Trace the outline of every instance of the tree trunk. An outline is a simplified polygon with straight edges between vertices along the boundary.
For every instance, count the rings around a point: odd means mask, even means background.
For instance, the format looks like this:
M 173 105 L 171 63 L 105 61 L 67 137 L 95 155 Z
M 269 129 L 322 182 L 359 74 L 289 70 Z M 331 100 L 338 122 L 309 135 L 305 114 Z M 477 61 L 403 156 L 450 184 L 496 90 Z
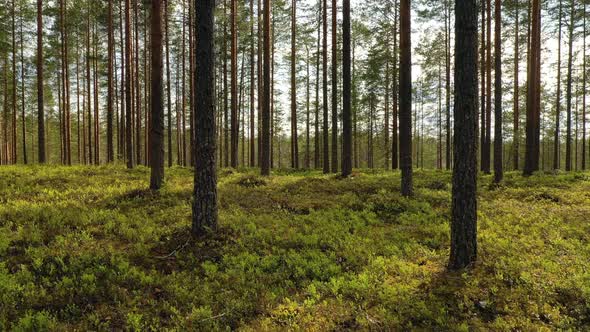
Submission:
M 448 1 L 450 0 L 445 0 L 445 44 L 446 42 L 445 51 L 445 55 L 446 61 L 445 65 L 446 69 L 446 79 L 445 83 L 446 97 L 446 145 L 445 153 L 446 151 L 445 165 L 447 170 L 451 170 L 451 105 L 451 53 L 450 55 L 451 43 L 450 37 L 451 29 L 451 22 L 450 7 Z
M 259 167 L 262 163 L 262 123 L 263 95 L 263 30 L 262 25 L 263 27 L 263 12 L 262 7 L 261 0 L 258 0 L 257 3 L 258 20 L 257 27 L 257 39 L 258 43 L 257 52 L 257 82 L 258 106 L 257 110 L 258 114 L 258 121 L 257 125 L 258 135 L 258 162 Z
M 454 270 L 462 269 L 475 263 L 477 256 L 477 106 L 478 91 L 477 74 L 477 9 L 476 0 L 457 1 L 455 3 L 456 28 L 455 33 L 455 78 L 454 147 L 454 159 L 452 201 L 451 248 L 449 264 L 449 269 Z
M 100 129 L 99 116 L 100 112 L 99 107 L 99 89 L 98 78 L 99 74 L 98 69 L 98 39 L 96 29 L 97 31 L 96 21 L 93 30 L 94 51 L 93 72 L 94 94 L 94 157 L 94 161 L 95 165 L 99 165 L 100 161 Z
M 322 12 L 323 26 L 322 63 L 323 87 L 323 173 L 327 175 L 330 171 L 329 148 L 328 114 L 328 98 L 327 91 L 328 87 L 327 70 L 327 0 L 323 0 L 323 8 Z
M 486 28 L 488 37 L 486 43 L 487 56 L 486 61 L 486 74 L 487 76 L 486 81 L 488 82 L 486 88 L 486 125 L 485 129 L 486 133 L 486 138 L 484 148 L 484 158 L 482 161 L 484 167 L 483 171 L 488 175 L 491 171 L 491 162 L 490 158 L 491 154 L 491 124 L 492 102 L 492 50 L 491 52 L 492 38 L 491 28 L 492 22 L 492 7 L 491 0 L 487 0 L 487 5 L 486 9 L 487 13 L 487 23 Z
M 135 113 L 134 127 L 135 139 L 135 157 L 138 165 L 142 165 L 142 160 L 141 123 L 142 116 L 141 109 L 142 100 L 141 89 L 140 68 L 139 45 L 139 25 L 138 4 L 138 0 L 133 1 L 134 19 L 134 40 L 135 38 L 134 47 L 135 54 L 134 63 L 135 69 L 133 78 L 134 76 L 135 100 L 135 105 L 134 109 Z
M 410 0 L 400 0 L 400 51 L 401 55 L 400 60 L 400 109 L 399 113 L 400 129 L 400 163 L 402 174 L 401 192 L 403 196 L 410 196 L 413 194 L 412 173 L 412 109 L 412 99 L 411 36 L 411 19 Z
M 291 167 L 295 169 L 299 168 L 298 134 L 297 123 L 297 98 L 296 75 L 296 39 L 297 35 L 296 16 L 296 0 L 292 0 L 291 17 L 291 89 Z
M 503 158 L 502 107 L 502 65 L 501 24 L 501 0 L 495 0 L 495 35 L 494 44 L 495 76 L 495 94 L 494 98 L 495 104 L 495 115 L 494 138 L 494 179 L 495 183 L 500 183 L 503 178 Z
M 528 74 L 527 103 L 526 144 L 524 175 L 528 176 L 539 170 L 539 162 L 540 112 L 540 31 L 541 26 L 540 4 L 540 0 L 532 0 L 531 14 L 532 22 L 531 27 Z
M 350 0 L 343 0 L 343 139 L 342 162 L 342 176 L 346 177 L 352 174 L 352 125 L 351 102 L 351 25 Z M 385 150 L 388 150 L 387 145 Z
M 353 156 L 354 160 L 353 165 L 355 168 L 359 168 L 359 149 L 357 124 L 358 118 L 358 95 L 356 79 L 356 66 L 355 59 L 356 43 L 356 39 L 352 39 L 352 65 L 351 63 L 352 71 L 351 75 L 352 93 L 352 97 L 353 137 Z M 388 149 L 390 147 L 385 147 Z
M 81 127 L 80 100 L 81 93 L 80 88 L 80 83 L 81 85 L 80 79 L 79 46 L 77 41 L 76 43 L 76 82 L 77 110 L 76 114 L 77 118 L 77 159 L 79 164 L 83 164 L 82 156 L 83 148 L 81 145 L 81 135 L 85 135 L 83 131 L 81 131 Z M 83 115 L 84 108 L 82 108 L 82 117 Z
M 559 10 L 558 33 L 558 44 L 557 77 L 556 106 L 556 120 L 555 124 L 554 145 L 553 165 L 553 169 L 556 170 L 560 168 L 560 126 L 561 104 L 561 58 L 562 24 L 562 18 L 563 12 L 562 1 L 560 0 L 559 3 Z
M 587 35 L 586 16 L 587 15 L 586 8 L 586 2 L 584 2 L 583 9 L 583 62 L 582 95 L 582 144 L 582 163 L 581 168 L 584 172 L 586 169 L 586 108 L 587 76 L 586 39 Z
M 485 0 L 481 0 L 481 48 L 481 59 L 480 68 L 481 82 L 480 107 L 481 123 L 480 146 L 480 170 L 485 171 L 485 155 L 486 133 L 486 124 L 489 119 L 486 119 L 486 83 L 489 84 L 486 80 L 486 4 Z M 487 38 L 491 38 L 488 35 Z
M 399 161 L 398 136 L 398 103 L 399 99 L 398 78 L 398 57 L 399 53 L 398 46 L 398 42 L 399 30 L 398 32 L 399 6 L 396 0 L 394 2 L 394 29 L 393 33 L 394 37 L 393 44 L 393 54 L 392 97 L 393 107 L 392 114 L 392 169 L 394 170 L 398 169 Z
M 22 136 L 23 158 L 23 162 L 26 166 L 28 163 L 27 144 L 26 139 L 26 125 L 25 102 L 25 87 L 24 82 L 25 78 L 24 67 L 24 45 L 23 22 L 24 20 L 21 16 L 20 25 L 20 50 L 21 72 L 21 109 L 22 131 Z
M 194 153 L 195 139 L 195 97 L 194 82 L 195 60 L 194 58 L 195 54 L 195 50 L 194 46 L 195 42 L 194 37 L 194 24 L 193 22 L 195 13 L 192 1 L 189 0 L 189 50 L 190 48 L 189 57 L 189 99 L 190 103 L 189 112 L 189 128 L 190 138 L 189 142 L 190 146 L 189 148 L 190 156 L 190 166 L 193 167 L 195 166 L 195 157 Z
M 309 46 L 306 45 L 306 130 L 305 153 L 305 168 L 309 169 L 311 164 L 310 147 L 310 61 Z
M 513 139 L 513 166 L 514 170 L 519 170 L 519 156 L 520 152 L 519 148 L 520 144 L 520 133 L 519 128 L 520 124 L 519 89 L 519 68 L 520 54 L 519 56 L 520 48 L 519 36 L 520 16 L 520 5 L 518 0 L 516 0 L 515 6 L 516 10 L 516 15 L 514 50 L 515 54 L 514 55 L 514 90 L 513 111 L 514 115 L 513 126 L 514 130 Z
M 168 167 L 172 167 L 173 161 L 172 133 L 172 114 L 171 91 L 170 59 L 170 45 L 169 24 L 168 1 L 164 1 L 164 14 L 166 54 L 166 86 L 167 94 L 166 92 L 167 100 L 167 127 L 168 163 Z
M 231 0 L 231 75 L 231 167 L 236 168 L 238 165 L 238 145 L 239 141 L 238 112 L 238 97 L 237 78 L 238 74 L 237 53 L 237 0 Z
M 314 168 L 319 169 L 321 164 L 320 153 L 320 129 L 319 131 L 320 103 L 319 95 L 320 87 L 320 66 L 321 44 L 322 11 L 322 0 L 318 0 L 318 11 L 317 42 L 316 65 L 316 75 L 315 98 L 315 106 L 314 129 Z
M 196 137 L 195 154 L 199 158 L 195 158 L 194 197 L 192 209 L 192 235 L 201 235 L 208 231 L 215 231 L 217 227 L 217 193 L 216 164 L 215 160 L 216 146 L 215 121 L 215 104 L 214 87 L 215 83 L 214 64 L 214 18 L 215 0 L 195 0 L 196 18 L 196 71 L 194 76 L 196 97 L 196 122 L 195 133 Z
M 332 173 L 338 173 L 338 59 L 337 54 L 338 50 L 337 46 L 337 0 L 332 0 L 332 77 L 332 137 L 331 148 L 332 152 L 331 165 L 331 169 Z
M 223 106 L 223 152 L 224 150 L 223 159 L 223 167 L 229 167 L 229 156 L 230 152 L 229 133 L 229 120 L 230 122 L 228 111 L 228 83 L 227 72 L 228 74 L 227 65 L 227 25 L 226 20 L 224 20 L 223 41 Z M 224 0 L 224 4 L 223 13 L 226 18 L 227 16 L 227 0 Z
M 385 90 L 384 111 L 384 150 L 385 152 L 384 157 L 384 168 L 389 171 L 390 163 L 390 144 L 389 140 L 390 136 L 390 112 L 389 108 L 390 102 L 390 65 L 389 61 L 390 57 L 389 50 L 389 40 L 387 40 L 386 46 L 385 59 L 386 63 L 385 68 L 385 81 L 384 86 Z
M 271 57 L 270 50 L 271 52 L 270 44 L 271 40 L 270 31 L 270 20 L 271 4 L 270 0 L 264 0 L 264 13 L 263 17 L 264 25 L 264 45 L 263 86 L 263 98 L 262 121 L 262 150 L 261 175 L 265 176 L 269 176 L 271 167 L 270 162 L 270 105 L 271 99 L 270 74 L 271 76 L 270 69 L 271 64 L 270 61 Z
M 121 83 L 120 87 L 121 91 L 121 112 L 119 137 L 121 148 L 119 158 L 125 158 L 126 149 L 125 138 L 126 129 L 125 120 L 127 110 L 125 100 L 126 96 L 125 89 L 126 74 L 125 71 L 125 48 L 124 27 L 124 21 L 123 4 L 120 3 L 119 6 L 119 31 L 121 54 Z
M 256 17 L 254 11 L 254 0 L 250 0 L 250 69 L 250 120 L 249 129 L 250 133 L 249 142 L 250 149 L 249 162 L 249 167 L 255 167 L 256 163 L 255 131 L 255 53 L 254 42 L 255 38 L 254 33 L 254 21 Z
M 566 100 L 567 113 L 566 144 L 566 163 L 565 167 L 568 172 L 573 170 L 572 165 L 572 97 L 572 77 L 573 55 L 574 24 L 575 4 L 573 0 L 570 3 L 571 10 L 570 12 L 570 16 L 568 48 L 569 48 L 568 59 L 567 88 L 566 93 L 567 93 Z
M 126 144 L 127 166 L 128 170 L 134 168 L 134 158 L 132 137 L 133 139 L 132 130 L 132 88 L 131 83 L 133 75 L 132 66 L 132 53 L 131 30 L 131 19 L 130 14 L 131 0 L 125 0 L 125 103 L 127 112 L 126 113 L 126 122 L 125 126 L 126 132 L 125 136 Z
M 151 64 L 152 68 L 151 75 L 151 120 L 149 140 L 150 152 L 150 164 L 151 169 L 150 186 L 150 190 L 160 190 L 164 179 L 164 127 L 163 94 L 163 78 L 162 69 L 163 65 L 162 52 L 162 7 L 161 0 L 152 0 L 151 21 Z
M 43 0 L 37 0 L 37 93 L 38 125 L 38 162 L 42 164 L 46 162 L 45 137 L 45 126 L 44 103 L 44 97 L 43 66 L 43 18 L 42 14 L 43 8 Z
M 108 25 L 107 29 L 108 37 L 108 65 L 107 102 L 107 163 L 112 163 L 114 160 L 113 127 L 113 101 L 115 98 L 113 92 L 113 56 L 114 58 L 113 49 L 114 44 L 113 31 L 113 5 L 112 0 L 108 0 Z
M 11 35 L 12 39 L 12 132 L 12 160 L 13 164 L 17 164 L 17 89 L 16 60 L 17 56 L 16 49 L 16 25 L 15 4 L 15 0 L 12 0 L 12 8 L 11 12 L 12 20 L 12 31 Z M 24 98 L 22 102 L 24 103 Z

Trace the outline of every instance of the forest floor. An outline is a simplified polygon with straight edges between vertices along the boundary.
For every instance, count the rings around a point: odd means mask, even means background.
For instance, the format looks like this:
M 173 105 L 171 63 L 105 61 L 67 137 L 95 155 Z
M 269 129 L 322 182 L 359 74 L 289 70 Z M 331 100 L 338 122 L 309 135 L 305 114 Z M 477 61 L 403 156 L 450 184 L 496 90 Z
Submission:
M 415 171 L 415 198 L 406 200 L 399 195 L 399 172 L 359 171 L 350 180 L 313 172 L 278 171 L 269 179 L 260 178 L 254 170 L 219 171 L 220 229 L 216 235 L 194 240 L 189 240 L 192 172 L 181 168 L 166 169 L 166 186 L 159 194 L 148 191 L 149 170 L 142 167 L 129 171 L 120 166 L 96 167 L 19 166 L 0 169 L 0 330 L 34 331 L 51 330 L 242 330 L 246 331 L 291 330 L 325 331 L 332 330 L 521 330 L 590 329 L 590 173 L 542 174 L 525 179 L 516 173 L 508 173 L 502 186 L 491 186 L 491 176 L 481 176 L 479 190 L 479 263 L 468 272 L 452 273 L 445 271 L 449 250 L 450 172 Z

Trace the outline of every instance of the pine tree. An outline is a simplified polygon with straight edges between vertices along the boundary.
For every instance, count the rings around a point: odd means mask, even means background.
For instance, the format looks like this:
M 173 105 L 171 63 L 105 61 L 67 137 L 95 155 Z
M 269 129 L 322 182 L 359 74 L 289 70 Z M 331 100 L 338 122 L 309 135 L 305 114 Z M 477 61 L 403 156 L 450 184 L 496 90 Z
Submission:
M 400 73 L 399 77 L 400 97 L 399 123 L 400 137 L 400 165 L 402 172 L 402 178 L 401 193 L 405 196 L 410 196 L 413 194 L 412 173 L 412 97 L 411 42 L 411 17 L 410 0 L 400 0 Z
M 472 265 L 477 259 L 477 157 L 477 100 L 478 96 L 477 61 L 477 9 L 476 0 L 456 0 L 455 5 L 456 28 L 455 33 L 455 79 L 454 146 L 454 157 L 452 203 L 451 240 L 451 248 L 449 264 L 449 269 L 458 270 Z

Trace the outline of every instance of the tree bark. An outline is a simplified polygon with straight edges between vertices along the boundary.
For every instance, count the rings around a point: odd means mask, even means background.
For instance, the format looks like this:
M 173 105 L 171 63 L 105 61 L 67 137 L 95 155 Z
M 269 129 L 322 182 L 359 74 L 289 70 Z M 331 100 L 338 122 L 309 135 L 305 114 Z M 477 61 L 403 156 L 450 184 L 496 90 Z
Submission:
M 237 0 L 231 0 L 231 75 L 231 167 L 236 168 L 238 165 L 238 145 L 239 141 L 238 110 L 238 95 L 237 78 L 238 74 L 237 53 Z
M 255 167 L 256 163 L 256 155 L 255 132 L 255 76 L 255 52 L 254 43 L 255 39 L 254 30 L 254 21 L 256 17 L 254 11 L 254 0 L 250 0 L 250 69 L 250 116 L 249 129 L 250 133 L 249 142 L 250 149 L 249 162 L 249 167 Z
M 514 170 L 519 170 L 520 138 L 520 130 L 519 128 L 520 124 L 519 85 L 519 73 L 520 51 L 520 44 L 519 39 L 520 33 L 520 5 L 518 0 L 515 3 L 516 13 L 515 15 L 516 19 L 515 27 L 514 56 L 514 89 L 513 112 L 514 117 L 513 122 L 513 127 L 514 131 L 513 138 L 513 166 Z
M 451 253 L 448 267 L 452 270 L 462 269 L 475 263 L 477 258 L 477 104 L 478 93 L 477 56 L 477 9 L 476 0 L 467 0 L 461 1 L 455 0 L 455 78 L 454 147 L 454 159 L 452 201 L 451 241 Z
M 483 172 L 487 174 L 491 173 L 491 125 L 492 103 L 492 53 L 491 49 L 492 41 L 492 34 L 491 30 L 492 20 L 492 7 L 491 0 L 487 0 L 487 5 L 486 9 L 487 13 L 487 23 L 486 28 L 487 30 L 486 51 L 487 56 L 486 61 L 486 74 L 487 76 L 486 81 L 488 82 L 486 88 L 486 124 L 485 128 L 486 134 L 486 138 L 484 146 L 484 159 L 482 160 L 483 166 Z
M 264 45 L 263 86 L 263 97 L 262 120 L 262 146 L 261 175 L 265 176 L 269 176 L 271 167 L 270 162 L 270 111 L 271 95 L 270 78 L 271 54 L 270 41 L 271 43 L 270 29 L 271 17 L 270 19 L 271 5 L 271 0 L 264 0 L 264 13 L 263 17 L 264 25 Z
M 480 69 L 481 79 L 480 110 L 481 121 L 480 148 L 480 169 L 483 173 L 485 169 L 485 156 L 486 134 L 487 122 L 490 119 L 486 119 L 486 84 L 491 84 L 486 81 L 486 37 L 491 38 L 486 35 L 486 4 L 485 0 L 481 0 L 481 41 L 480 45 L 481 55 Z
M 494 179 L 495 183 L 500 183 L 503 178 L 503 153 L 502 110 L 502 65 L 501 24 L 501 0 L 495 0 L 495 37 L 494 42 L 495 77 L 495 95 L 494 99 L 495 103 L 495 115 L 494 138 Z
M 15 0 L 12 0 L 12 8 L 11 12 L 12 20 L 11 19 L 12 27 L 11 35 L 12 39 L 12 132 L 12 160 L 13 164 L 17 164 L 17 86 L 16 63 L 17 54 L 16 47 L 16 29 Z M 22 102 L 24 103 L 24 99 Z
M 322 0 L 318 0 L 318 11 L 317 42 L 316 65 L 316 75 L 315 98 L 315 106 L 314 129 L 314 168 L 319 169 L 321 164 L 320 153 L 321 148 L 320 145 L 320 135 L 321 135 L 319 127 L 320 117 L 320 101 L 319 97 L 320 85 L 320 66 L 321 44 L 322 13 Z
M 168 10 L 169 2 L 166 0 L 164 2 L 164 18 L 165 30 L 166 64 L 166 86 L 167 94 L 166 92 L 167 102 L 167 136 L 168 154 L 167 152 L 168 160 L 168 167 L 172 167 L 173 161 L 172 133 L 172 114 L 171 91 L 170 59 L 170 47 L 169 40 L 170 42 L 169 25 L 169 14 Z
M 114 44 L 113 31 L 113 5 L 112 0 L 108 0 L 108 25 L 107 29 L 108 37 L 108 64 L 107 102 L 107 163 L 112 163 L 114 160 L 113 127 L 113 100 L 115 99 L 113 91 L 113 48 Z
M 451 170 L 451 119 L 451 71 L 451 56 L 450 52 L 451 44 L 450 36 L 451 30 L 451 18 L 450 11 L 449 0 L 445 0 L 445 44 L 446 42 L 445 51 L 445 55 L 446 61 L 445 65 L 446 69 L 446 79 L 445 83 L 446 97 L 446 113 L 445 111 L 446 119 L 446 134 L 445 165 L 447 170 Z
M 323 0 L 323 8 L 322 12 L 323 26 L 322 63 L 323 87 L 323 173 L 327 175 L 330 171 L 329 148 L 328 106 L 328 97 L 327 92 L 328 88 L 327 69 L 327 0 Z
M 566 144 L 566 163 L 565 167 L 568 172 L 573 170 L 572 165 L 572 97 L 572 86 L 573 48 L 574 30 L 574 26 L 575 4 L 573 0 L 570 3 L 571 10 L 570 13 L 569 36 L 568 45 L 569 50 L 568 57 L 568 71 L 567 75 L 566 100 L 567 113 Z
M 331 159 L 331 169 L 332 173 L 338 173 L 338 59 L 337 54 L 338 50 L 337 39 L 337 0 L 332 0 L 332 77 L 332 135 L 331 150 L 332 154 Z
M 151 91 L 150 95 L 151 99 L 151 122 L 149 139 L 150 153 L 149 152 L 151 169 L 150 190 L 160 190 L 164 179 L 164 127 L 163 94 L 163 78 L 162 69 L 163 65 L 162 52 L 162 7 L 161 0 L 152 0 L 151 21 L 151 64 L 152 68 L 151 75 Z
M 343 0 L 343 139 L 342 162 L 342 176 L 346 177 L 352 174 L 352 125 L 351 102 L 351 25 L 350 0 Z
M 25 63 L 24 56 L 24 45 L 23 22 L 24 20 L 21 16 L 20 25 L 20 50 L 21 72 L 21 109 L 22 131 L 22 136 L 23 158 L 23 162 L 26 166 L 28 163 L 27 144 L 26 137 L 26 125 L 25 102 L 25 89 L 24 80 L 25 76 L 24 61 Z
M 410 0 L 400 0 L 400 50 L 401 54 L 400 61 L 400 109 L 399 113 L 400 129 L 400 164 L 402 172 L 401 190 L 402 196 L 410 196 L 413 194 L 412 173 L 412 97 L 411 38 L 411 17 Z
M 133 108 L 135 112 L 134 128 L 135 144 L 135 153 L 136 163 L 141 166 L 142 162 L 142 157 L 141 124 L 142 114 L 141 110 L 142 98 L 141 90 L 140 67 L 139 44 L 139 25 L 138 0 L 133 0 L 134 20 L 134 52 L 135 50 L 134 64 L 135 68 L 134 73 L 134 81 L 135 95 L 135 107 Z
M 306 130 L 305 153 L 305 159 L 304 164 L 305 162 L 304 168 L 309 169 L 311 164 L 310 145 L 310 60 L 309 47 L 310 46 L 306 45 Z
M 583 9 L 583 61 L 582 68 L 583 66 L 582 91 L 582 143 L 581 141 L 582 149 L 582 153 L 581 168 L 584 172 L 586 169 L 586 106 L 587 84 L 587 75 L 586 40 L 587 34 L 586 17 L 587 13 L 586 8 L 586 2 L 584 2 Z
M 540 73 L 540 31 L 541 25 L 540 4 L 539 0 L 532 0 L 531 16 L 532 20 L 531 29 L 529 56 L 527 103 L 526 143 L 524 175 L 528 176 L 539 170 L 539 162 L 540 112 L 540 81 L 539 77 Z
M 227 25 L 226 20 L 224 20 L 223 41 L 223 56 L 222 54 L 223 62 L 223 130 L 223 167 L 229 167 L 230 163 L 230 153 L 229 130 L 229 123 L 230 121 L 228 111 L 228 81 L 227 72 L 228 74 L 227 65 Z M 226 18 L 227 16 L 227 0 L 224 0 L 224 4 L 223 13 Z
M 297 36 L 296 15 L 297 11 L 296 10 L 296 0 L 292 0 L 291 17 L 291 89 L 291 167 L 295 169 L 299 168 L 298 134 L 297 123 L 297 97 L 296 74 L 296 40 Z
M 125 137 L 126 142 L 127 168 L 131 170 L 134 166 L 134 163 L 132 125 L 132 88 L 131 83 L 133 75 L 132 64 L 132 53 L 131 30 L 131 19 L 130 14 L 131 0 L 125 0 L 125 90 L 126 120 L 125 128 L 126 132 Z
M 43 0 L 37 0 L 37 88 L 38 132 L 38 162 L 42 164 L 46 163 L 45 130 L 44 98 L 43 65 Z
M 196 71 L 194 76 L 196 96 L 196 123 L 195 132 L 196 136 L 195 153 L 195 170 L 192 215 L 192 235 L 200 235 L 208 231 L 215 231 L 217 227 L 217 197 L 216 160 L 215 106 L 214 87 L 215 83 L 214 66 L 214 18 L 215 0 L 195 0 L 196 18 Z
M 394 34 L 393 47 L 393 74 L 392 83 L 393 81 L 392 94 L 392 134 L 392 169 L 394 170 L 398 169 L 399 161 L 398 134 L 398 125 L 399 107 L 398 103 L 399 99 L 398 78 L 398 57 L 399 53 L 398 46 L 398 38 L 399 34 L 398 29 L 399 7 L 396 0 L 394 2 L 394 29 L 393 36 Z

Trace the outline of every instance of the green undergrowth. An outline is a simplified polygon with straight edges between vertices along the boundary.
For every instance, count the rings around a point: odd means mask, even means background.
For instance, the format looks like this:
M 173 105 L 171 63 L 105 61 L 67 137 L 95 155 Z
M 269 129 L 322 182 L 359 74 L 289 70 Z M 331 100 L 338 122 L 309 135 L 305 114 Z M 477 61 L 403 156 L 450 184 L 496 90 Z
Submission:
M 55 330 L 140 331 L 178 330 L 311 331 L 374 330 L 590 330 L 590 174 L 539 174 L 526 179 L 515 173 L 508 173 L 502 186 L 491 186 L 492 176 L 481 176 L 479 190 L 479 262 L 472 270 L 452 273 L 445 268 L 449 251 L 450 172 L 415 171 L 415 198 L 407 199 L 399 196 L 399 172 L 359 171 L 349 180 L 313 172 L 280 171 L 270 178 L 262 178 L 253 170 L 220 170 L 219 175 L 220 229 L 216 234 L 194 240 L 189 236 L 192 177 L 190 170 L 179 168 L 166 169 L 166 185 L 160 193 L 148 192 L 149 169 L 141 167 L 130 171 L 118 166 L 102 167 L 18 167 L 0 167 L 0 330 L 31 331 Z

